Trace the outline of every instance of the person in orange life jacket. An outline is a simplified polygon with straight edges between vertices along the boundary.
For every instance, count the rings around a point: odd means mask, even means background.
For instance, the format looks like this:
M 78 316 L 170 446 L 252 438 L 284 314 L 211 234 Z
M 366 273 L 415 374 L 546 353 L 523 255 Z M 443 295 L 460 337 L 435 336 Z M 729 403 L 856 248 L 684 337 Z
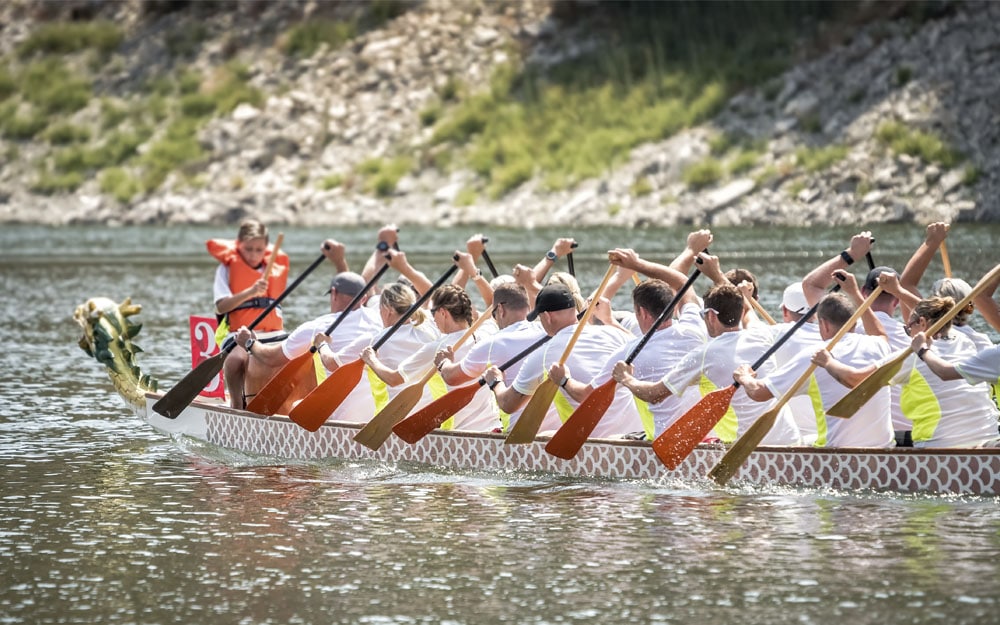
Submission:
M 224 376 L 231 406 L 241 409 L 245 407 L 247 397 L 252 397 L 267 381 L 274 372 L 257 367 L 250 367 L 247 352 L 242 349 L 233 349 L 228 355 L 224 364 Z M 276 315 L 278 324 L 276 328 L 270 319 L 279 309 L 275 309 L 240 342 L 239 337 L 239 330 L 245 329 L 260 313 L 260 309 L 247 308 L 236 312 L 245 314 L 230 314 L 230 326 L 235 331 L 228 336 L 242 345 L 251 337 L 263 343 L 271 343 L 281 341 L 287 337 L 280 314 Z M 321 246 L 321 251 L 335 266 L 340 273 L 348 271 L 344 245 L 329 238 Z M 288 263 L 286 256 L 283 266 L 284 272 L 280 280 L 263 281 L 267 284 L 266 295 L 272 299 L 266 300 L 261 309 L 266 308 L 268 304 L 285 290 L 287 281 Z M 234 273 L 233 268 L 256 261 L 260 265 L 266 265 L 266 256 L 261 252 L 256 257 L 229 263 L 230 274 Z M 248 227 L 250 231 L 258 234 L 262 232 L 266 243 L 266 229 L 261 225 L 258 230 Z M 232 302 L 220 301 L 217 296 L 217 311 L 222 311 L 222 304 L 228 305 Z M 282 255 L 279 251 L 279 257 L 276 261 L 275 268 L 279 267 Z M 247 273 L 241 267 L 237 273 Z M 215 288 L 219 288 L 218 273 Z M 262 266 L 254 271 L 261 272 Z M 280 289 L 275 286 L 280 281 Z

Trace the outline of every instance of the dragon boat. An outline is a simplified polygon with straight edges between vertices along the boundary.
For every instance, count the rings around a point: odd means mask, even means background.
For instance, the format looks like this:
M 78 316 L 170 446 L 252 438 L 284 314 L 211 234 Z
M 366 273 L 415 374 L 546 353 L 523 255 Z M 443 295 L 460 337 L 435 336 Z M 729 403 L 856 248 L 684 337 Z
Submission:
M 613 439 L 589 439 L 574 458 L 567 461 L 548 454 L 544 449 L 547 437 L 538 437 L 532 444 L 508 445 L 501 434 L 436 430 L 413 445 L 393 436 L 375 452 L 353 440 L 363 424 L 328 421 L 312 433 L 282 415 L 266 416 L 228 407 L 217 400 L 195 400 L 173 420 L 156 413 L 151 407 L 161 396 L 156 380 L 141 371 L 135 360 L 141 350 L 131 342 L 142 326 L 129 319 L 142 309 L 128 299 L 119 304 L 107 298 L 93 298 L 77 308 L 73 317 L 83 330 L 80 347 L 104 366 L 117 392 L 137 416 L 157 430 L 171 436 L 186 437 L 242 453 L 286 460 L 354 459 L 399 463 L 413 463 L 460 471 L 516 471 L 596 479 L 652 481 L 658 483 L 691 482 L 710 483 L 705 476 L 727 451 L 724 445 L 699 445 L 676 470 L 669 470 L 657 459 L 650 442 Z M 808 447 L 758 447 L 734 477 L 734 483 L 846 490 L 988 496 L 1000 496 L 1000 449 L 824 449 Z

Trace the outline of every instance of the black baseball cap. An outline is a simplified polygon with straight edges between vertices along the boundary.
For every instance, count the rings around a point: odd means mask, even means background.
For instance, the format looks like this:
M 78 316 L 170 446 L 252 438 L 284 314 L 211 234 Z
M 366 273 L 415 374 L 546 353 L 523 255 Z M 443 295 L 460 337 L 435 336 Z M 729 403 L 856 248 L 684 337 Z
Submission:
M 550 312 L 576 308 L 576 301 L 571 290 L 566 285 L 559 283 L 555 283 L 543 287 L 536 297 L 535 305 L 532 311 L 528 314 L 527 319 L 532 322 L 541 312 Z

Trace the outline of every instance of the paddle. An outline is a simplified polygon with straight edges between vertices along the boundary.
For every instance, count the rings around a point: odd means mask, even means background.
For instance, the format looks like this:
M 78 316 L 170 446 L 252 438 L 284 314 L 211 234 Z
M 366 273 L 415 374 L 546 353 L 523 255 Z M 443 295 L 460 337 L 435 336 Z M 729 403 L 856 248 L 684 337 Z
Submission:
M 535 391 L 531 398 L 505 440 L 505 444 L 522 444 L 532 442 L 559 388 L 558 383 L 547 377 Z M 559 365 L 564 365 L 571 351 L 589 320 L 597 303 L 611 278 L 617 269 L 615 265 L 610 265 L 602 281 L 592 296 L 589 304 L 583 316 L 558 361 Z
M 748 301 L 753 309 L 770 325 L 775 325 L 776 322 L 768 313 L 757 300 L 752 297 L 744 297 Z
M 338 368 L 325 380 L 305 397 L 289 414 L 290 419 L 309 431 L 316 431 L 346 398 L 360 382 L 365 364 L 362 360 L 357 359 Z M 376 352 L 442 284 L 449 279 L 458 268 L 454 263 L 372 346 Z
M 567 460 L 574 457 L 596 427 L 614 399 L 617 383 L 613 377 L 599 387 L 593 390 L 556 432 L 545 447 L 546 452 Z M 635 358 L 648 342 L 661 324 L 671 315 L 683 296 L 701 273 L 697 267 L 672 300 L 657 317 L 651 326 L 626 358 L 626 364 L 631 364 Z
M 225 359 L 235 346 L 235 341 L 229 341 L 223 347 L 218 354 L 205 360 L 189 373 L 153 405 L 154 411 L 168 418 L 176 418 L 198 395 L 205 386 L 214 379 L 223 366 Z M 321 255 L 301 274 L 270 304 L 251 323 L 248 328 L 252 330 L 290 293 L 311 273 L 326 259 L 325 255 Z
M 827 414 L 842 418 L 849 418 L 896 375 L 913 349 L 908 346 L 897 355 L 882 365 L 862 381 L 828 410 Z M 943 328 L 953 317 L 966 308 L 973 299 L 986 290 L 989 285 L 1000 277 L 1000 265 L 997 265 L 981 279 L 972 289 L 968 295 L 961 300 L 943 316 L 939 319 L 925 332 L 926 336 L 933 336 Z
M 404 388 L 355 435 L 354 440 L 371 449 L 376 450 L 383 444 L 392 431 L 392 427 L 406 416 L 413 408 L 423 395 L 423 388 L 439 370 L 433 367 L 420 380 Z M 491 306 L 480 315 L 451 347 L 455 350 L 462 346 L 486 320 L 491 318 L 494 307 Z
M 806 369 L 769 411 L 760 416 L 733 445 L 710 472 L 709 477 L 721 485 L 725 485 L 729 481 L 772 428 L 781 409 L 794 395 L 797 390 L 810 379 L 817 366 L 811 363 Z M 825 346 L 826 351 L 830 352 L 846 333 L 852 331 L 858 320 L 882 292 L 882 287 L 878 286 L 864 301 Z M 805 314 L 812 317 L 818 307 L 818 303 Z
M 575 271 L 573 253 L 572 251 L 566 255 L 568 273 L 574 277 L 576 276 Z M 575 249 L 579 245 L 575 242 L 571 244 L 571 249 Z
M 943 266 L 945 277 L 950 278 L 952 277 L 950 261 L 945 241 L 942 241 L 940 245 L 940 249 Z
M 315 376 L 313 372 L 313 355 L 318 350 L 314 344 L 307 352 L 291 360 L 272 376 L 247 405 L 246 409 L 257 414 L 270 416 L 277 413 L 289 399 L 293 399 L 315 388 Z M 387 262 L 376 273 L 363 288 L 351 301 L 346 308 L 322 333 L 329 337 L 347 316 L 360 302 L 384 274 L 389 267 Z
M 482 251 L 482 258 L 486 263 L 494 279 L 498 277 L 499 275 L 494 264 L 489 256 L 487 251 L 485 248 L 485 244 L 489 241 L 488 237 L 483 236 L 481 240 L 484 245 L 484 249 Z
M 479 389 L 486 384 L 485 377 L 480 377 L 477 382 L 455 388 L 399 422 L 391 430 L 404 441 L 412 444 L 417 442 L 467 405 Z M 552 338 L 546 334 L 500 366 L 499 369 L 502 373 Z
M 676 469 L 680 464 L 706 436 L 725 414 L 740 383 L 735 382 L 731 385 L 711 392 L 706 395 L 653 441 L 652 447 L 659 459 L 671 470 Z M 808 319 L 804 315 L 773 344 L 750 366 L 754 371 L 764 364 Z

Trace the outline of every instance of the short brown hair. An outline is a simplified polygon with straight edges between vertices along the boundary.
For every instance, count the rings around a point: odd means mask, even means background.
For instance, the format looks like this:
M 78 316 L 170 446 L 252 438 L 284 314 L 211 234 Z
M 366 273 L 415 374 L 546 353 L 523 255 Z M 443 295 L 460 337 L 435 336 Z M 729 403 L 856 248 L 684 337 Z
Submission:
M 505 283 L 496 287 L 493 293 L 493 302 L 495 306 L 501 304 L 508 308 L 515 310 L 527 310 L 529 307 L 529 302 L 526 290 L 522 285 L 514 283 Z
M 711 308 L 717 311 L 717 316 L 720 322 L 727 327 L 736 327 L 742 318 L 744 305 L 742 292 L 735 286 L 731 284 L 714 285 L 705 296 L 704 301 L 706 308 Z
M 828 293 L 821 299 L 817 306 L 817 318 L 828 322 L 840 329 L 848 321 L 855 312 L 856 308 L 846 294 L 839 293 Z
M 750 282 L 753 286 L 751 297 L 757 300 L 759 296 L 758 281 L 755 275 L 747 269 L 741 268 L 734 268 L 725 273 L 725 277 L 734 285 L 738 285 L 744 281 Z
M 262 238 L 268 240 L 268 229 L 262 222 L 256 219 L 245 219 L 240 225 L 237 236 L 237 241 L 245 241 Z
M 654 317 L 658 317 L 674 298 L 674 293 L 667 283 L 658 279 L 648 279 L 635 287 L 632 292 L 633 307 L 637 312 L 641 307 Z

